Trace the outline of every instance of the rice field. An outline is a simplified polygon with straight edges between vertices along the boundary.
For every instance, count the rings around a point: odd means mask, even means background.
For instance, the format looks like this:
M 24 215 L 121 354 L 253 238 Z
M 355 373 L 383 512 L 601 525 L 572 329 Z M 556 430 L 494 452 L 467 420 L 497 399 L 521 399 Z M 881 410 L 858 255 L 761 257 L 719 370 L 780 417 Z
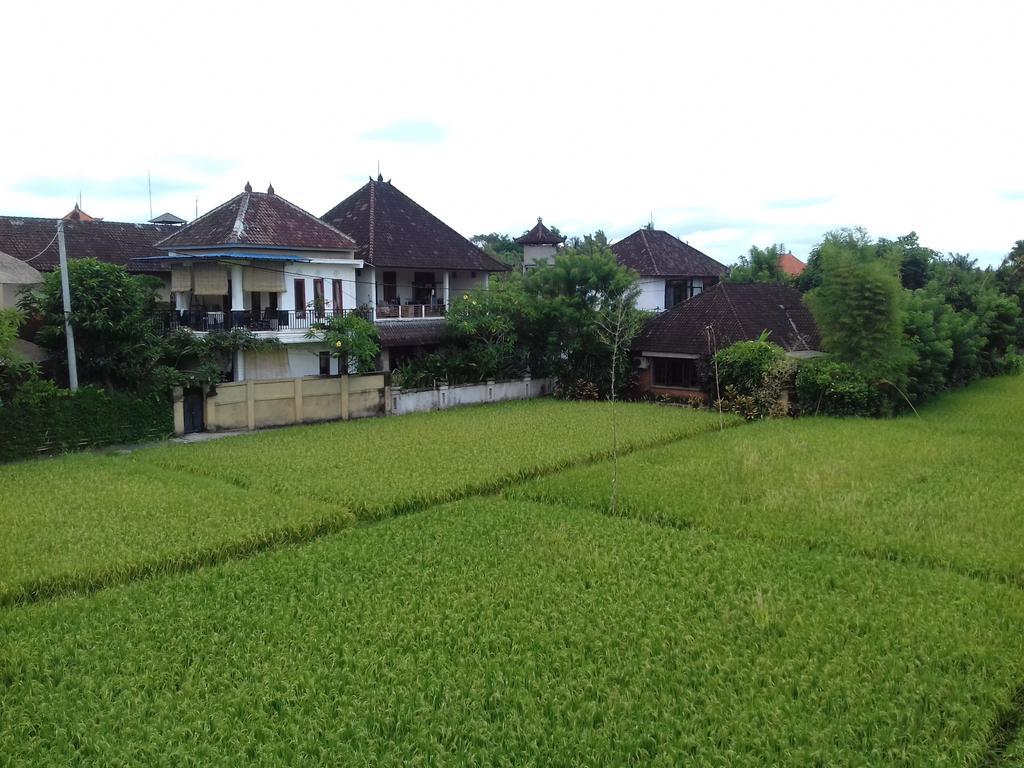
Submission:
M 406 509 L 450 501 L 470 493 L 491 491 L 538 473 L 548 473 L 582 461 L 609 456 L 612 444 L 609 403 L 575 403 L 545 399 L 522 401 L 405 416 L 268 431 L 241 438 L 195 445 L 174 445 L 140 452 L 133 457 L 140 462 L 191 474 L 198 473 L 243 487 L 344 505 L 362 519 L 378 519 Z M 642 404 L 619 404 L 620 442 L 624 451 L 665 443 L 721 427 L 716 414 L 676 408 L 660 408 Z
M 490 499 L 474 499 L 182 576 L 166 576 L 77 598 L 10 609 L 0 616 L 1 752 L 14 763 L 193 764 L 538 765 L 966 765 L 983 754 L 992 715 L 1008 704 L 1008 691 L 1024 672 L 1024 591 L 943 572 L 666 529 L 588 511 Z
M 275 431 L 198 445 L 157 448 L 126 456 L 74 456 L 0 468 L 0 570 L 0 744 L 3 765 L 357 764 L 362 765 L 1024 766 L 1024 508 L 1018 491 L 1024 467 L 1024 377 L 984 382 L 935 402 L 916 419 L 778 421 L 720 430 L 717 415 L 656 406 L 619 406 L 621 487 L 618 514 L 609 515 L 608 405 L 543 401 Z
M 204 443 L 144 449 L 130 455 L 73 455 L 0 467 L 0 573 L 0 603 L 43 597 L 76 588 L 96 588 L 144 574 L 183 568 L 256 551 L 281 542 L 307 539 L 351 525 L 356 517 L 377 518 L 499 487 L 517 479 L 606 456 L 611 448 L 607 404 L 538 400 L 406 416 L 275 430 Z M 619 409 L 624 450 L 691 436 L 720 426 L 713 414 L 637 405 Z
M 1020 489 L 1024 471 L 1024 376 L 980 382 L 965 391 L 948 395 L 920 415 L 891 421 L 812 419 L 762 423 L 632 455 L 620 461 L 619 513 L 679 527 L 695 527 L 728 535 L 921 563 L 1024 584 L 1024 498 Z M 575 469 L 527 483 L 511 492 L 515 497 L 608 509 L 610 498 L 610 467 L 604 464 Z

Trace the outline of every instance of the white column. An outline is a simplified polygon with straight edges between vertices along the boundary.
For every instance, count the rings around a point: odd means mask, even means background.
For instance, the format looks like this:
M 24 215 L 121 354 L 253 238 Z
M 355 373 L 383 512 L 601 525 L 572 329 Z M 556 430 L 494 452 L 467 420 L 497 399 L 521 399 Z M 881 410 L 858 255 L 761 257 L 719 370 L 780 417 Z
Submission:
M 443 274 L 443 301 L 446 313 L 450 305 L 449 302 L 449 280 L 450 274 L 448 270 L 445 270 Z
M 375 322 L 376 320 L 377 293 L 376 278 L 376 268 L 369 268 L 371 287 L 371 299 L 370 303 L 371 311 L 371 320 Z
M 231 264 L 231 297 L 232 311 L 240 312 L 244 310 L 243 273 L 243 267 L 239 264 Z
M 179 291 L 174 292 L 175 302 L 175 309 L 178 311 L 188 310 L 190 297 L 190 292 L 186 291 Z
M 234 358 L 234 381 L 245 381 L 245 354 L 244 350 L 236 350 Z

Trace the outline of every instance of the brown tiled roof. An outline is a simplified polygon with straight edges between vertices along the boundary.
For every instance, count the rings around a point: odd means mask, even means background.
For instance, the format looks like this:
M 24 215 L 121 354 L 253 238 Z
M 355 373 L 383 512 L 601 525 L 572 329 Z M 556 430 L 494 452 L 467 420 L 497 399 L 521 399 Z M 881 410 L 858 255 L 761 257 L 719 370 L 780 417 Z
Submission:
M 150 272 L 159 270 L 144 263 L 132 263 L 132 258 L 165 256 L 155 247 L 156 243 L 175 231 L 177 227 L 96 220 L 64 220 L 65 239 L 69 259 L 90 258 L 127 267 L 129 271 Z M 58 246 L 54 238 L 59 219 L 0 216 L 0 250 L 30 264 L 41 272 L 55 269 L 58 264 Z
M 806 264 L 790 253 L 784 253 L 778 257 L 778 263 L 780 270 L 784 273 L 793 277 L 799 276 L 806 269 Z
M 377 322 L 376 327 L 379 337 L 380 346 L 386 348 L 390 347 L 438 344 L 442 339 L 448 323 L 442 319 L 430 319 L 426 320 L 386 320 Z
M 778 284 L 720 284 L 653 317 L 632 346 L 639 351 L 702 355 L 709 352 L 708 327 L 714 328 L 714 344 L 720 349 L 738 341 L 755 340 L 765 329 L 770 332 L 769 340 L 791 352 L 820 350 L 820 336 L 812 315 L 803 302 L 802 294 L 794 288 Z
M 372 180 L 326 213 L 322 219 L 351 234 L 359 245 L 356 256 L 377 267 L 437 269 L 451 270 L 508 271 L 510 267 L 494 259 L 399 190 L 390 181 Z
M 667 232 L 659 230 L 641 229 L 610 246 L 620 264 L 634 270 L 642 276 L 669 277 L 701 277 L 724 276 L 728 270 L 725 266 Z
M 356 243 L 352 238 L 276 194 L 245 191 L 187 225 L 175 228 L 172 234 L 157 245 L 163 250 L 183 250 L 213 247 L 245 246 L 252 247 L 273 247 L 300 250 L 339 251 L 355 249 Z
M 536 225 L 528 232 L 524 235 L 515 239 L 515 243 L 523 245 L 558 245 L 565 241 L 565 238 L 555 234 L 543 224 L 541 217 L 538 217 Z

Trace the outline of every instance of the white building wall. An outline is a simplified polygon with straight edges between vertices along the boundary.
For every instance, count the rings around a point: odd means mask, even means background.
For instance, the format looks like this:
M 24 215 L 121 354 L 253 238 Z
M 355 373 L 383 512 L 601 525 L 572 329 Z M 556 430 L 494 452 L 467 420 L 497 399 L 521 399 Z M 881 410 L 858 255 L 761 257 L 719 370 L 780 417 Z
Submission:
M 640 291 L 637 301 L 637 308 L 642 310 L 651 311 L 660 311 L 664 309 L 665 293 L 665 279 L 661 278 L 641 277 L 638 283 Z
M 524 266 L 528 267 L 533 266 L 542 261 L 552 262 L 557 251 L 557 246 L 553 245 L 525 245 L 523 251 Z

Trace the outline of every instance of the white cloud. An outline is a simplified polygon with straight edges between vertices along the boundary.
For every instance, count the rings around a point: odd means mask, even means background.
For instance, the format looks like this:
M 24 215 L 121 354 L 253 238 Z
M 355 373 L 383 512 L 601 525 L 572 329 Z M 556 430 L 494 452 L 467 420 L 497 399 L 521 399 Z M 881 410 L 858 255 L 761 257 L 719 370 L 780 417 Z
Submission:
M 0 213 L 61 215 L 82 191 L 85 210 L 107 218 L 146 219 L 149 201 L 113 191 L 133 188 L 130 179 L 167 181 L 153 208 L 189 215 L 221 203 L 250 180 L 258 190 L 272 181 L 280 193 L 316 213 L 327 210 L 377 170 L 462 232 L 521 231 L 540 215 L 566 232 L 603 228 L 613 236 L 624 235 L 650 218 L 726 262 L 750 244 L 783 240 L 797 252 L 832 227 L 861 224 L 877 235 L 896 236 L 914 228 L 932 248 L 972 252 L 990 264 L 1024 234 L 1024 147 L 1014 133 L 1021 122 L 1016 35 L 1024 19 L 1024 4 L 986 2 L 880 3 L 520 3 L 503 6 L 481 3 L 138 3 L 16 5 L 5 10 L 5 44 L 0 50 L 5 86 L 0 155 Z M 365 140 L 387 126 L 435 126 L 430 142 Z M 46 181 L 68 180 L 66 192 L 47 186 Z

